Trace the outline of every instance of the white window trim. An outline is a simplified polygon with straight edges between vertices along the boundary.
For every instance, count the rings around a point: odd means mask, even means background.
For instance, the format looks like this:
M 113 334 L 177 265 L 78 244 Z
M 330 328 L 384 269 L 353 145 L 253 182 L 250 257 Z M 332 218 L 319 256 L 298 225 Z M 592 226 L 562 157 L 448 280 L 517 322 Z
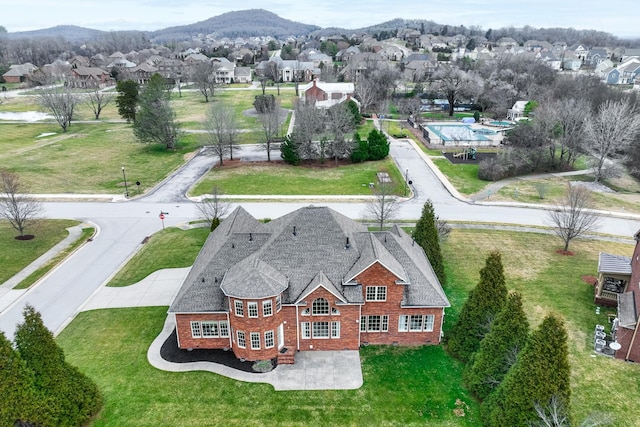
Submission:
M 312 316 L 326 316 L 330 315 L 331 311 L 329 301 L 325 298 L 321 297 L 313 300 L 311 308 L 311 312 Z M 320 301 L 318 300 L 323 300 L 326 304 L 327 313 L 314 313 L 314 308 L 316 301 Z
M 235 300 L 234 303 L 235 313 L 236 317 L 244 317 L 244 305 L 243 301 L 237 300 Z
M 221 321 L 219 321 L 219 333 L 221 338 L 229 338 L 230 334 L 229 326 L 229 322 L 225 320 Z M 226 334 L 223 335 L 222 331 L 223 331 L 222 325 L 225 324 Z
M 272 300 L 266 300 L 262 302 L 263 314 L 264 317 L 268 317 L 273 315 L 273 304 Z M 270 308 L 270 312 L 271 313 L 267 314 L 264 308 L 268 306 Z
M 331 334 L 330 326 L 331 328 L 331 326 L 329 321 L 320 321 L 318 322 L 313 322 L 311 330 L 312 335 L 313 339 L 329 339 Z M 314 326 L 315 324 L 319 324 L 321 323 L 326 323 L 327 325 L 327 335 L 325 336 L 315 336 L 315 330 Z
M 202 338 L 220 338 L 219 322 L 217 321 L 201 321 L 201 330 Z M 212 326 L 211 330 L 215 330 L 216 333 L 212 335 L 205 335 L 205 326 L 204 328 L 205 323 L 213 325 Z
M 202 329 L 200 321 L 191 321 L 190 324 L 192 338 L 198 338 L 198 339 L 202 338 Z M 198 335 L 194 334 L 194 329 L 197 329 Z
M 310 339 L 311 337 L 311 323 L 309 322 L 301 322 L 301 337 L 304 339 Z
M 261 348 L 260 332 L 250 332 L 250 340 L 251 350 L 260 350 Z M 257 346 L 254 346 L 254 337 L 257 337 Z
M 273 348 L 275 344 L 275 338 L 274 331 L 270 330 L 271 331 L 267 331 L 263 334 L 265 334 L 264 338 L 265 340 L 265 348 Z M 270 338 L 271 344 L 270 346 L 269 344 L 268 333 L 269 334 L 271 335 L 271 340 Z
M 236 331 L 236 334 L 237 344 L 239 348 L 246 348 L 246 336 L 244 332 L 242 331 Z M 242 334 L 242 341 L 240 338 L 240 334 Z M 245 344 L 241 345 L 241 341 L 245 342 L 243 343 Z
M 330 327 L 331 328 L 330 333 L 330 337 L 333 338 L 340 338 L 340 322 L 338 321 L 332 321 Z M 334 331 L 336 332 L 334 335 Z
M 366 286 L 365 291 L 365 301 L 370 302 L 384 302 L 386 301 L 387 291 L 387 286 Z M 372 299 L 368 297 L 369 291 L 369 289 L 375 289 L 374 291 L 374 295 Z M 384 299 L 379 298 L 379 294 L 381 291 L 381 289 L 384 289 Z
M 248 302 L 247 305 L 247 316 L 250 318 L 257 318 L 259 317 L 258 304 L 257 302 Z M 252 315 L 252 307 L 255 308 L 255 315 Z

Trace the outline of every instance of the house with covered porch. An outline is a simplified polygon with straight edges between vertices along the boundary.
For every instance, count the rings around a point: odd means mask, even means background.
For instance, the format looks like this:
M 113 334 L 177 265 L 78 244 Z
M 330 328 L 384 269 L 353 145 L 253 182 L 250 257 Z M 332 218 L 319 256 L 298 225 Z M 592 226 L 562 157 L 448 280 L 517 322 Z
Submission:
M 232 351 L 237 358 L 251 361 L 276 359 L 279 364 L 292 364 L 298 351 L 335 350 L 356 350 L 364 344 L 422 345 L 440 343 L 444 311 L 449 302 L 422 248 L 398 226 L 384 232 L 369 232 L 366 227 L 326 207 L 307 206 L 267 223 L 258 221 L 241 207 L 236 208 L 209 236 L 169 309 L 169 315 L 174 317 L 179 349 L 221 349 Z
M 596 285 L 595 303 L 599 305 L 617 307 L 616 317 L 613 321 L 611 328 L 611 338 L 614 345 L 610 345 L 616 358 L 628 361 L 640 362 L 640 336 L 639 332 L 640 306 L 640 230 L 634 236 L 636 245 L 631 257 L 601 253 L 598 268 L 598 281 Z

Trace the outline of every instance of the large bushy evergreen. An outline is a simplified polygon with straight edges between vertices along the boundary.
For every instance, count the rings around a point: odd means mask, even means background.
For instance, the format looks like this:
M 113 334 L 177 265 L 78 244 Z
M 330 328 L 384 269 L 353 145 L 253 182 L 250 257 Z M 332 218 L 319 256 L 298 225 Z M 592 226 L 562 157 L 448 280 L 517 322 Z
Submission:
M 156 143 L 163 144 L 168 149 L 174 149 L 176 145 L 179 135 L 179 124 L 176 120 L 176 116 L 170 104 L 170 95 L 166 90 L 166 79 L 158 74 L 153 74 L 138 97 L 138 108 L 135 114 L 135 119 L 133 125 L 133 133 L 140 142 L 149 143 Z
M 506 302 L 507 294 L 503 266 L 501 260 L 501 255 L 498 251 L 494 251 L 486 259 L 485 266 L 481 269 L 479 283 L 469 294 L 468 298 L 462 308 L 458 319 L 449 334 L 448 341 L 448 349 L 456 357 L 467 362 L 479 348 L 482 338 L 489 332 L 491 324 Z
M 367 139 L 369 148 L 368 155 L 368 160 L 379 160 L 383 159 L 388 156 L 390 147 L 390 145 L 385 135 L 381 132 L 375 129 L 370 131 Z
M 481 342 L 478 352 L 474 354 L 464 372 L 464 379 L 469 389 L 481 399 L 486 399 L 501 383 L 510 367 L 515 363 L 517 354 L 523 349 L 527 341 L 529 332 L 529 324 L 523 308 L 521 294 L 513 293 L 508 296 L 506 304 L 496 317 L 489 332 Z
M 446 282 L 446 278 L 443 259 L 441 251 L 435 213 L 432 202 L 429 198 L 423 207 L 421 216 L 416 224 L 413 236 L 416 242 L 423 248 L 438 279 L 443 286 Z
M 299 145 L 294 139 L 289 136 L 285 136 L 284 141 L 280 144 L 281 158 L 287 163 L 295 166 L 300 163 Z
M 10 426 L 24 424 L 36 424 L 41 420 L 35 417 L 35 411 L 37 404 L 32 374 L 29 370 L 17 351 L 13 347 L 11 343 L 6 337 L 3 332 L 0 332 L 0 426 Z
M 138 104 L 139 88 L 139 84 L 132 80 L 122 80 L 117 82 L 116 86 L 116 90 L 118 93 L 115 100 L 119 115 L 128 122 L 134 121 L 136 116 L 136 109 Z
M 563 320 L 556 315 L 550 313 L 532 334 L 524 348 L 500 385 L 485 401 L 481 407 L 481 414 L 485 426 L 511 426 L 515 427 L 526 426 L 539 419 L 535 409 L 536 405 L 545 407 L 554 399 L 560 408 L 570 408 L 570 367 L 568 359 L 568 353 L 567 334 Z M 565 416 L 570 417 L 567 412 Z
M 357 132 L 355 131 L 353 141 L 355 147 L 351 154 L 351 161 L 354 163 L 358 163 L 363 162 L 368 160 L 369 156 L 369 146 L 367 140 L 362 140 Z
M 96 385 L 86 376 L 65 361 L 64 352 L 56 343 L 52 333 L 45 327 L 40 315 L 32 306 L 26 306 L 23 312 L 24 321 L 17 326 L 15 334 L 15 345 L 26 365 L 33 372 L 35 389 L 41 400 L 38 415 L 44 418 L 43 425 L 66 426 L 78 426 L 86 424 L 93 415 L 97 413 L 102 404 L 102 397 Z

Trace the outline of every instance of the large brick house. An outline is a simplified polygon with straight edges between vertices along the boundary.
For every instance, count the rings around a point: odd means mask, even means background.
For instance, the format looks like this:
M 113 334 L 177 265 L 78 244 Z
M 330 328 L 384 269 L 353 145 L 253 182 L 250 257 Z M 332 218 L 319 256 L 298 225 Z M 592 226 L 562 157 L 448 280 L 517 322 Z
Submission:
M 296 351 L 357 349 L 364 344 L 418 345 L 440 343 L 444 310 L 449 303 L 421 247 L 398 226 L 383 232 L 369 232 L 366 227 L 328 208 L 308 206 L 267 223 L 260 222 L 239 207 L 211 233 L 169 309 L 169 316 L 175 316 L 178 346 L 183 349 L 231 349 L 238 358 L 249 360 L 278 359 L 278 363 L 293 363 Z

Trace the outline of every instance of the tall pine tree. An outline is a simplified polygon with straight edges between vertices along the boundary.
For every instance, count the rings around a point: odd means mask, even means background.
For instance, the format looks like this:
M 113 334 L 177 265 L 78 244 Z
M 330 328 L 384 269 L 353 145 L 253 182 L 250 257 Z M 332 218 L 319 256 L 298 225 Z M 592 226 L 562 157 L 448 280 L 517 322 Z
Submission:
M 422 215 L 416 224 L 413 236 L 416 242 L 422 247 L 425 252 L 438 279 L 443 286 L 446 282 L 446 278 L 436 222 L 436 218 L 432 202 L 430 199 L 424 205 L 422 211 Z
M 529 324 L 522 305 L 522 296 L 518 293 L 513 293 L 508 296 L 506 304 L 496 317 L 489 332 L 480 343 L 480 349 L 472 357 L 464 373 L 464 378 L 468 388 L 481 399 L 486 399 L 501 383 L 510 367 L 515 363 L 517 354 L 523 349 L 527 341 L 529 332 Z
M 562 319 L 556 315 L 551 314 L 546 316 L 538 329 L 534 331 L 515 363 L 509 371 L 503 381 L 481 406 L 481 414 L 485 426 L 528 426 L 532 422 L 539 419 L 535 409 L 536 405 L 547 406 L 554 398 L 559 408 L 570 408 L 570 368 L 568 357 L 567 333 Z M 567 412 L 565 416 L 570 417 Z
M 24 424 L 38 424 L 40 420 L 35 417 L 36 402 L 33 376 L 20 356 L 6 337 L 2 331 L 0 334 L 0 425 L 5 426 L 10 426 Z
M 458 319 L 449 334 L 448 343 L 448 349 L 456 357 L 466 362 L 479 348 L 481 340 L 490 330 L 491 324 L 506 302 L 507 294 L 503 266 L 501 260 L 501 255 L 498 251 L 494 251 L 487 258 L 484 266 L 480 272 L 480 280 L 477 286 L 470 292 L 467 300 L 463 306 Z
M 96 385 L 86 376 L 65 361 L 64 352 L 56 343 L 52 333 L 45 327 L 40 315 L 32 306 L 27 305 L 23 311 L 24 321 L 17 326 L 15 334 L 15 345 L 26 365 L 34 373 L 34 382 L 36 393 L 40 394 L 42 416 L 47 418 L 43 425 L 77 426 L 86 424 L 93 415 L 98 412 L 102 404 L 101 395 Z

